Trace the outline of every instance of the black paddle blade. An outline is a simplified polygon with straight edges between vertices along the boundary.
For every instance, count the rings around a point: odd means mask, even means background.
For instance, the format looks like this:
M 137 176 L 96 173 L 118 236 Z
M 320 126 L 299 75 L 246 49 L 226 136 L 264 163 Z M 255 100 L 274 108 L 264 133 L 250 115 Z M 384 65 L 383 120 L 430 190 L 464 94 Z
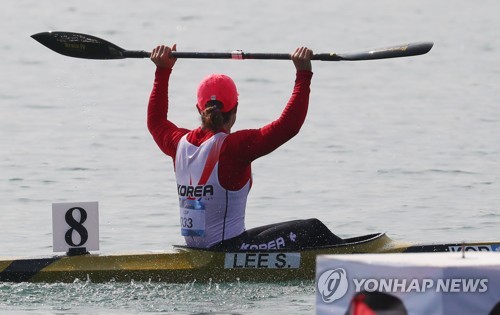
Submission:
M 124 54 L 125 50 L 111 43 L 99 38 L 90 35 L 67 32 L 43 32 L 30 36 L 45 46 L 60 54 L 72 57 L 88 59 L 121 59 L 125 58 Z

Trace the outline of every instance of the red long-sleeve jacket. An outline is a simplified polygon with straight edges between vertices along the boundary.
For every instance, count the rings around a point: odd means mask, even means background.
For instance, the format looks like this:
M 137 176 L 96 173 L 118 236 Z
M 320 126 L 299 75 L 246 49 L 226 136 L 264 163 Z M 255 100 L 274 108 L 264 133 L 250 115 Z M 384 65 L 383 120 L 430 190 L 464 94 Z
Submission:
M 230 190 L 239 190 L 246 184 L 251 177 L 251 162 L 273 151 L 298 133 L 305 119 L 308 107 L 312 72 L 308 71 L 297 71 L 295 83 L 291 97 L 279 118 L 258 129 L 247 129 L 234 132 L 228 135 L 221 149 L 219 160 L 219 181 L 224 188 Z M 168 119 L 168 84 L 172 69 L 156 68 L 154 85 L 149 100 L 147 122 L 149 130 L 160 149 L 175 160 L 177 146 L 182 136 L 189 132 L 188 140 L 191 144 L 198 145 L 213 136 L 213 132 L 199 128 L 192 130 L 178 127 Z

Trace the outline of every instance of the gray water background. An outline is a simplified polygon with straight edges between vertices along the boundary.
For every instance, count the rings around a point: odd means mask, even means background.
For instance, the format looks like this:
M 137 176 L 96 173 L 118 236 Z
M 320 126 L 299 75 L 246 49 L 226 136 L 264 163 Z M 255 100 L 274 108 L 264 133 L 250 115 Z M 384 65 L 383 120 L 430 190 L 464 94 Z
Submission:
M 499 239 L 500 173 L 500 39 L 498 35 L 500 4 L 495 1 L 283 1 L 62 1 L 6 0 L 0 11 L 0 205 L 0 256 L 48 255 L 52 252 L 51 207 L 52 202 L 99 201 L 101 252 L 167 249 L 182 242 L 178 227 L 176 190 L 171 160 L 158 150 L 145 125 L 146 106 L 153 80 L 154 66 L 149 60 L 92 61 L 68 58 L 52 52 L 28 37 L 40 31 L 61 30 L 93 34 L 128 49 L 151 50 L 156 44 L 178 44 L 179 51 L 206 51 L 289 52 L 303 44 L 318 52 L 349 52 L 417 41 L 435 41 L 435 46 L 428 55 L 411 58 L 361 62 L 315 62 L 309 114 L 300 134 L 278 150 L 253 164 L 254 183 L 247 207 L 247 227 L 300 218 L 317 217 L 342 237 L 386 231 L 394 240 L 428 242 Z M 82 281 L 74 284 L 0 284 L 0 310 L 4 313 L 22 314 L 199 313 L 205 312 L 254 314 L 310 314 L 314 312 L 314 284 L 192 284 L 184 286 L 163 284 L 93 284 Z M 287 61 L 178 60 L 170 83 L 170 116 L 178 125 L 193 129 L 200 123 L 194 105 L 197 84 L 207 73 L 220 72 L 232 76 L 239 87 L 240 105 L 235 130 L 262 126 L 278 116 L 290 96 L 294 78 L 293 64 Z

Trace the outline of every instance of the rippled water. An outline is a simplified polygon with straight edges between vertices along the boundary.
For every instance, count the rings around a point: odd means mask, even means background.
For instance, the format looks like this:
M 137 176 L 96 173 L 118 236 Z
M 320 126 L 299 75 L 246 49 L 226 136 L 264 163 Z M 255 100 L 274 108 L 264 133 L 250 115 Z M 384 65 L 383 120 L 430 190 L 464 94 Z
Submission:
M 262 310 L 268 312 L 279 313 L 288 307 L 297 312 L 312 313 L 314 308 L 314 289 L 312 283 L 268 284 L 264 285 L 234 283 L 222 284 L 198 284 L 194 283 L 182 285 L 147 283 L 118 283 L 94 284 L 82 281 L 78 281 L 71 284 L 14 284 L 0 283 L 0 298 L 5 308 L 12 312 L 36 312 L 54 314 L 117 314 L 122 313 L 141 314 L 145 313 L 150 314 L 170 313 L 183 314 L 241 314 L 258 313 Z
M 163 248 L 182 242 L 177 225 L 176 193 L 171 161 L 159 152 L 145 127 L 145 111 L 155 69 L 148 60 L 89 61 L 63 57 L 34 42 L 29 35 L 46 30 L 63 30 L 93 34 L 128 49 L 151 49 L 159 43 L 177 43 L 180 51 L 206 51 L 289 52 L 299 45 L 307 45 L 317 52 L 349 52 L 415 41 L 435 41 L 435 46 L 428 55 L 405 59 L 361 62 L 315 62 L 309 115 L 299 135 L 277 151 L 253 164 L 254 182 L 247 210 L 247 227 L 298 218 L 318 217 L 342 237 L 385 231 L 397 240 L 426 242 L 499 239 L 500 175 L 500 121 L 499 92 L 500 74 L 497 1 L 454 1 L 452 7 L 446 1 L 310 1 L 175 1 L 54 1 L 6 0 L 0 13 L 1 36 L 0 135 L 1 256 L 50 254 L 52 250 L 51 202 L 99 200 L 101 252 Z M 160 284 L 96 284 L 81 282 L 64 285 L 0 284 L 0 308 L 1 312 L 39 314 L 179 313 L 314 313 L 313 284 L 222 284 L 183 286 Z M 284 61 L 232 61 L 178 60 L 171 82 L 171 118 L 179 124 L 192 129 L 199 124 L 195 108 L 195 90 L 200 79 L 210 72 L 222 72 L 233 76 L 239 88 L 241 104 L 235 129 L 259 127 L 278 116 L 288 98 L 293 84 L 293 65 Z

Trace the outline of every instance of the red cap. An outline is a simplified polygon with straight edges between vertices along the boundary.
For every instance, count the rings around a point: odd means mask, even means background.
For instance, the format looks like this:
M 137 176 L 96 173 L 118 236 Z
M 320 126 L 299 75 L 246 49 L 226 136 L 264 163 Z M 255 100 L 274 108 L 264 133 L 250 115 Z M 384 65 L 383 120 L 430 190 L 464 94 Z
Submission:
M 223 107 L 220 112 L 229 112 L 238 102 L 238 95 L 235 83 L 230 77 L 222 74 L 213 74 L 204 78 L 199 85 L 197 93 L 197 108 L 204 111 L 206 103 L 212 100 L 222 101 Z

